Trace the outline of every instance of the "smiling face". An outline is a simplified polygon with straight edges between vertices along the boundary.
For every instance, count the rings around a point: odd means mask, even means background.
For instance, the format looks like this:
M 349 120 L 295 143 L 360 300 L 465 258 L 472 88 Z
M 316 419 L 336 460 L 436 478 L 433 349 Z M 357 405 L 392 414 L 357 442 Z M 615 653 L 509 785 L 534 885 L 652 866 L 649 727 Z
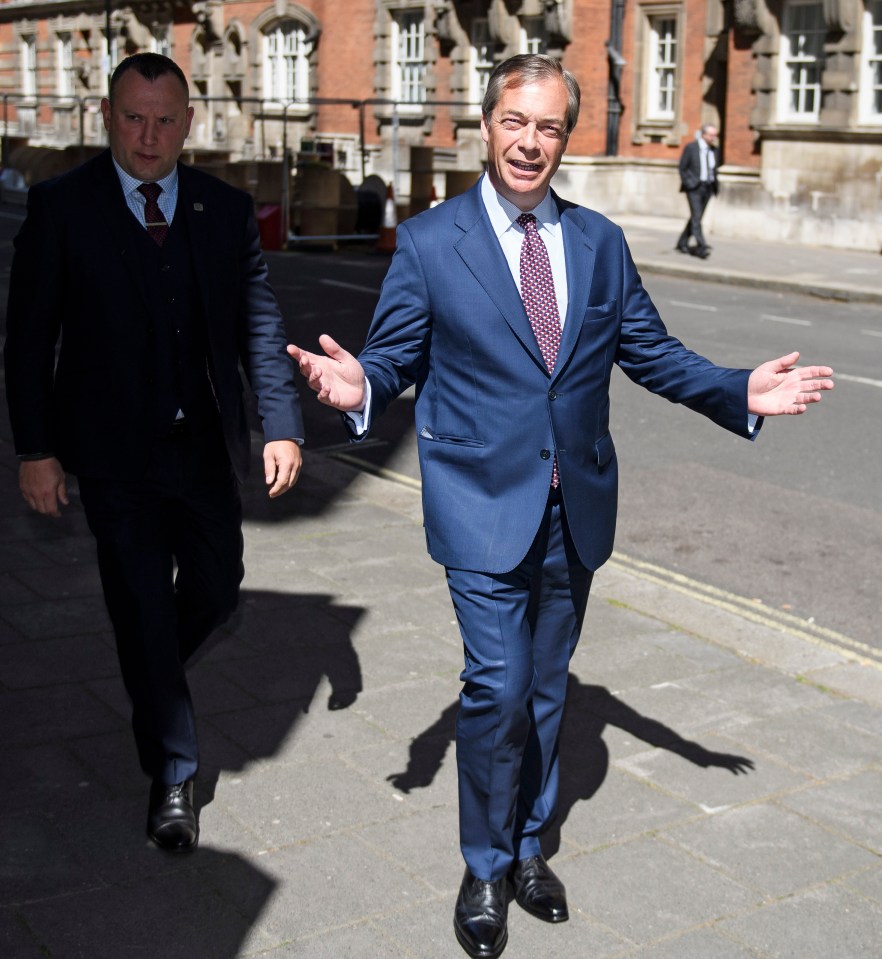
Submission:
M 129 175 L 143 181 L 156 181 L 168 175 L 174 167 L 183 149 L 193 116 L 193 108 L 188 106 L 187 94 L 179 79 L 171 73 L 162 74 L 151 82 L 132 69 L 122 75 L 114 89 L 112 103 L 105 99 L 101 103 L 104 125 L 108 132 L 110 148 L 114 158 Z
M 482 117 L 481 130 L 488 152 L 488 175 L 496 191 L 524 212 L 531 210 L 543 199 L 559 166 L 567 144 L 567 119 L 568 91 L 563 81 L 556 78 L 505 88 L 491 115 Z

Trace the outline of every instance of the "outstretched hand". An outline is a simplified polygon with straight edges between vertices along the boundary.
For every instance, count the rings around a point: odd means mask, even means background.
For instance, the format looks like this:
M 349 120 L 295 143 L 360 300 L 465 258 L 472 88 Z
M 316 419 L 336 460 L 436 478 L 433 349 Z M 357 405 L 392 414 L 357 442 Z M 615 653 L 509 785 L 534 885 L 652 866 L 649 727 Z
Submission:
M 365 401 L 365 378 L 363 369 L 357 359 L 337 344 L 335 340 L 324 333 L 318 338 L 325 355 L 310 353 L 293 344 L 288 344 L 287 351 L 297 363 L 308 384 L 317 394 L 319 401 L 341 411 L 362 411 Z
M 832 378 L 833 370 L 825 366 L 796 367 L 792 365 L 799 359 L 799 353 L 795 352 L 762 364 L 751 373 L 748 382 L 748 411 L 759 416 L 771 416 L 785 414 L 800 414 L 806 411 L 809 404 L 821 402 L 823 391 L 834 389 Z

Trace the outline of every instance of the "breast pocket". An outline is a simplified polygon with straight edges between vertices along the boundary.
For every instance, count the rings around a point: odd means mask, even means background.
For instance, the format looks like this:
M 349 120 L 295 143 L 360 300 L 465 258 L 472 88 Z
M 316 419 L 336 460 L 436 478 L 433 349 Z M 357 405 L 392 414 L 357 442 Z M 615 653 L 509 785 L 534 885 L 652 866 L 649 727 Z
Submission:
M 617 304 L 617 300 L 614 299 L 598 305 L 590 305 L 586 308 L 583 319 L 584 323 L 600 323 L 615 320 L 618 314 Z

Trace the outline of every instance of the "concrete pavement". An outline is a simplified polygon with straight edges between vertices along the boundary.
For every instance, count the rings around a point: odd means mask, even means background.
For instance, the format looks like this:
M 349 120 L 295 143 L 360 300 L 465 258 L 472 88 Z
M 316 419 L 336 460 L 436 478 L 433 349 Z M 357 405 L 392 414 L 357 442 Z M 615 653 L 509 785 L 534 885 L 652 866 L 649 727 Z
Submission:
M 245 492 L 246 577 L 240 610 L 190 671 L 204 757 L 197 789 L 203 840 L 193 856 L 169 856 L 150 846 L 145 836 L 146 784 L 137 766 L 90 537 L 76 496 L 60 522 L 29 515 L 20 501 L 5 407 L 0 427 L 0 812 L 0 955 L 8 959 L 232 959 L 243 956 L 426 959 L 463 956 L 452 934 L 452 907 L 463 869 L 456 842 L 456 785 L 452 739 L 462 653 L 442 572 L 426 557 L 417 488 L 360 472 L 329 455 L 307 450 L 302 482 L 282 501 L 268 503 L 256 478 Z M 571 920 L 551 928 L 511 905 L 508 958 L 667 959 L 876 958 L 882 936 L 882 668 L 876 656 L 659 568 L 619 555 L 596 575 L 584 637 L 574 659 L 563 741 L 560 827 L 549 837 L 547 852 L 568 888 Z M 755 282 L 830 283 L 828 295 L 861 297 L 882 293 L 882 275 L 870 255 L 714 242 L 714 255 L 705 263 L 673 253 L 677 225 L 623 220 L 641 269 L 688 268 L 696 275 L 743 271 Z
M 694 278 L 784 292 L 801 293 L 834 300 L 882 304 L 882 254 L 765 242 L 761 240 L 730 239 L 707 233 L 713 251 L 710 259 L 703 260 L 677 252 L 674 247 L 686 220 L 647 216 L 627 215 L 613 217 L 624 229 L 636 263 L 642 272 Z

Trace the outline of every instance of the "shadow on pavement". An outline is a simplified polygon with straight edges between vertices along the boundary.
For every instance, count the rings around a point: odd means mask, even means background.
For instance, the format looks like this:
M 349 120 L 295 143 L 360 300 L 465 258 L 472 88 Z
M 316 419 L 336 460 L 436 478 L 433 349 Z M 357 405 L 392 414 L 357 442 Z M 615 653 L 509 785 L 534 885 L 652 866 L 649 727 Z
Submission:
M 561 829 L 575 804 L 592 798 L 605 780 L 609 764 L 609 752 L 602 735 L 608 724 L 618 727 L 650 745 L 672 752 L 701 768 L 716 767 L 727 769 L 734 774 L 747 773 L 755 767 L 753 761 L 745 757 L 714 752 L 693 741 L 687 740 L 660 722 L 641 715 L 604 687 L 582 683 L 572 672 L 569 677 L 566 706 L 560 737 L 560 788 L 558 818 L 543 839 L 543 850 L 549 858 L 559 850 Z M 394 787 L 404 793 L 429 786 L 440 768 L 448 748 L 454 740 L 458 700 L 443 710 L 436 722 L 419 734 L 411 743 L 407 769 L 387 777 Z

